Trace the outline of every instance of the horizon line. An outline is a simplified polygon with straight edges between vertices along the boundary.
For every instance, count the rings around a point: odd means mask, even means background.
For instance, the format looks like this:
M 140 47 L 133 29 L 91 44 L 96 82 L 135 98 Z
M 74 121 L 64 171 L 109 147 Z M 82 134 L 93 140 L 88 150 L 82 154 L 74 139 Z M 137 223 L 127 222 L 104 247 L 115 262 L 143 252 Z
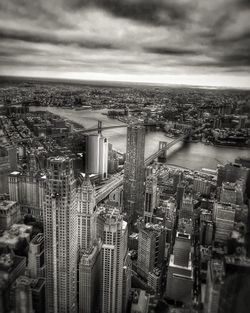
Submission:
M 250 91 L 250 86 L 248 87 L 223 86 L 213 85 L 200 85 L 180 83 L 170 83 L 143 81 L 134 81 L 120 80 L 102 79 L 104 80 L 92 79 L 69 78 L 63 77 L 41 77 L 37 76 L 7 75 L 0 75 L 0 84 L 1 82 L 1 78 L 14 79 L 22 79 L 38 81 L 40 80 L 45 81 L 61 82 L 74 83 L 104 83 L 108 84 L 109 83 L 120 84 L 139 85 L 143 86 L 144 85 L 149 85 L 157 87 L 174 87 L 172 88 L 179 87 L 196 88 L 200 89 L 229 90 L 237 90 Z

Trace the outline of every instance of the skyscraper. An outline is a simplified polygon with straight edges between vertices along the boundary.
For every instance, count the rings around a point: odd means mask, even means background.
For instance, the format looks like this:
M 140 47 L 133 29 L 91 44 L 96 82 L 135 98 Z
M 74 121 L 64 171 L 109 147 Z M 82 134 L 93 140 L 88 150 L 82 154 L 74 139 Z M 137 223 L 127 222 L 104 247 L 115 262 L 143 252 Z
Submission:
M 214 259 L 210 261 L 209 260 L 208 266 L 207 277 L 206 290 L 204 308 L 204 312 L 207 313 L 215 313 L 219 312 L 221 291 L 223 286 L 225 273 L 224 270 L 223 262 L 220 260 Z
M 127 148 L 126 159 L 124 169 L 124 210 L 128 216 L 129 223 L 135 221 L 138 215 L 143 216 L 144 188 L 144 184 L 145 172 L 144 161 L 145 139 L 145 129 L 143 126 L 133 125 L 129 125 L 127 132 Z
M 108 139 L 104 137 L 99 134 L 93 134 L 88 136 L 87 143 L 87 165 L 86 172 L 89 174 L 96 174 L 100 175 L 101 178 L 106 178 L 108 173 Z
M 29 245 L 28 259 L 28 263 L 29 275 L 32 278 L 44 277 L 44 269 L 45 271 L 44 264 L 44 237 L 43 233 L 38 233 L 31 241 Z
M 9 144 L 10 143 L 1 142 L 0 151 L 0 193 L 8 193 L 8 176 L 10 172 L 17 169 L 17 152 L 16 147 Z
M 213 213 L 213 219 L 215 223 L 215 238 L 214 238 L 216 242 L 222 242 L 226 241 L 229 237 L 229 236 L 232 231 L 234 226 L 235 214 L 235 209 L 231 204 L 219 203 L 215 202 L 214 204 Z
M 122 312 L 123 303 L 122 303 L 123 295 L 124 289 L 123 291 L 124 281 L 123 277 L 124 271 L 124 265 L 126 264 L 127 256 L 127 241 L 128 233 L 127 224 L 124 220 L 118 209 L 114 208 L 110 208 L 105 215 L 105 219 L 103 231 L 102 260 L 102 313 L 118 313 Z
M 145 200 L 144 207 L 144 213 L 145 221 L 147 222 L 151 222 L 154 210 L 156 208 L 157 200 L 157 176 L 154 174 L 150 175 L 146 178 Z
M 76 276 L 77 272 L 77 205 L 75 193 L 75 181 L 73 173 L 73 164 L 72 159 L 65 157 L 52 157 L 48 159 L 48 174 L 45 186 L 45 196 L 43 209 L 44 217 L 44 233 L 46 277 L 46 313 L 73 313 L 77 311 L 77 280 Z
M 237 197 L 236 186 L 234 183 L 224 182 L 222 184 L 220 196 L 220 201 L 221 203 L 236 204 Z
M 95 200 L 95 191 L 93 186 L 91 183 L 89 178 L 82 175 L 80 175 L 77 186 L 77 191 L 76 195 L 77 199 L 77 204 L 78 226 L 78 245 L 80 249 L 89 249 L 91 241 L 91 232 L 93 221 L 93 214 L 96 203 Z
M 191 195 L 187 195 L 187 196 L 184 195 L 182 199 L 180 208 L 179 213 L 179 218 L 185 218 L 189 219 L 192 218 L 193 214 L 193 199 Z
M 181 182 L 177 184 L 177 190 L 176 194 L 177 208 L 179 211 L 181 204 L 184 194 L 185 190 L 185 186 L 183 182 Z
M 191 294 L 193 283 L 193 274 L 191 256 L 191 238 L 190 234 L 177 232 L 173 252 L 170 256 L 167 278 L 166 296 L 176 301 L 181 301 L 187 303 L 191 301 Z
M 163 226 L 161 225 L 150 223 L 143 224 L 142 222 L 139 226 L 138 245 L 138 250 L 137 271 L 143 278 L 147 280 L 149 272 L 152 271 L 156 267 L 161 267 L 164 259 L 165 245 L 165 231 Z
M 21 276 L 16 280 L 15 285 L 15 304 L 16 308 L 15 312 L 18 313 L 33 313 L 32 294 L 31 290 L 30 279 L 29 278 L 24 276 Z
M 101 272 L 101 240 L 100 240 L 87 250 L 85 250 L 81 256 L 79 266 L 79 313 L 89 313 L 96 312 L 96 310 L 100 308 L 100 294 Z

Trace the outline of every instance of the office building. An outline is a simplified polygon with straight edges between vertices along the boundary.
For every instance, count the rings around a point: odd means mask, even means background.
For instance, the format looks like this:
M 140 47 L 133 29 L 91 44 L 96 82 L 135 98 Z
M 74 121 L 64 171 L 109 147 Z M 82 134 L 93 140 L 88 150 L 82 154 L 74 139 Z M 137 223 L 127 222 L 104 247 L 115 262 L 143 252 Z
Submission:
M 148 285 L 154 293 L 159 293 L 161 292 L 162 274 L 162 270 L 160 268 L 156 267 L 152 270 L 152 271 L 148 273 Z
M 15 201 L 19 203 L 22 216 L 29 214 L 36 218 L 38 220 L 42 221 L 43 217 L 43 213 L 42 206 L 44 199 L 44 184 L 47 177 L 41 172 L 24 172 L 14 171 L 9 174 L 8 178 L 8 182 L 9 190 L 10 200 Z
M 1 201 L 0 202 L 0 229 L 2 230 L 9 229 L 13 224 L 18 223 L 21 217 L 20 212 L 20 208 L 17 202 L 13 201 L 5 200 Z
M 18 313 L 33 313 L 32 295 L 31 290 L 30 282 L 28 277 L 25 276 L 21 276 L 16 280 L 15 285 L 15 312 Z
M 244 256 L 245 255 L 231 255 L 225 256 L 224 261 L 225 277 L 220 299 L 220 312 L 225 313 L 233 313 L 237 312 L 244 313 L 248 313 L 250 305 L 249 289 L 250 277 L 250 259 Z
M 191 238 L 190 234 L 183 233 L 177 232 L 173 252 L 170 256 L 167 276 L 166 295 L 167 297 L 176 301 L 180 301 L 184 303 L 190 303 L 191 299 L 191 295 L 193 284 L 193 272 L 191 256 Z
M 77 247 L 78 243 L 77 228 L 77 208 L 75 180 L 73 173 L 73 161 L 67 157 L 52 157 L 48 159 L 48 173 L 45 186 L 45 199 L 43 207 L 44 219 L 44 237 L 45 259 L 46 295 L 46 313 L 73 313 L 77 312 Z
M 175 194 L 177 192 L 177 188 L 178 184 L 180 184 L 183 178 L 183 172 L 178 170 L 174 173 L 173 178 L 173 190 Z
M 222 184 L 220 196 L 220 201 L 221 203 L 236 204 L 237 199 L 237 195 L 235 183 L 223 182 Z
M 100 240 L 86 250 L 81 253 L 79 267 L 79 313 L 89 313 L 96 312 L 100 307 L 100 294 L 101 290 L 100 286 L 101 282 L 101 246 L 102 244 Z
M 177 184 L 176 199 L 177 203 L 177 207 L 178 211 L 180 209 L 182 200 L 184 196 L 185 190 L 185 184 L 182 182 L 181 182 Z
M 123 302 L 122 304 L 123 296 L 123 290 L 124 282 L 123 278 L 124 268 L 124 264 L 126 259 L 127 251 L 127 239 L 128 233 L 127 224 L 118 210 L 114 208 L 106 211 L 103 229 L 102 261 L 102 289 L 101 293 L 102 305 L 101 313 L 118 313 L 122 312 Z
M 176 214 L 177 206 L 175 201 L 174 198 L 170 198 L 170 199 L 162 201 L 161 207 L 158 209 L 160 209 L 164 212 L 165 218 L 166 236 L 166 241 L 169 243 L 171 243 L 173 238 L 175 223 L 176 223 Z
M 144 214 L 145 222 L 150 222 L 152 221 L 152 217 L 157 204 L 157 176 L 154 174 L 147 176 L 146 181 L 145 195 L 144 210 Z
M 0 153 L 0 194 L 8 193 L 9 192 L 8 187 L 8 175 L 13 171 L 17 169 L 17 151 L 15 146 L 11 145 L 6 142 L 2 143 L 1 142 Z
M 28 260 L 28 264 L 29 276 L 34 279 L 40 277 L 44 277 L 45 273 L 44 256 L 44 234 L 42 233 L 38 233 L 31 241 L 29 245 Z
M 117 151 L 113 150 L 112 145 L 110 142 L 108 145 L 108 173 L 113 174 L 117 172 L 118 171 L 119 163 L 119 157 Z
M 211 212 L 204 209 L 200 211 L 200 241 L 201 245 L 206 246 L 212 245 L 213 233 L 214 226 L 212 218 L 212 212 Z
M 129 223 L 136 221 L 137 217 L 143 215 L 144 193 L 144 188 L 145 170 L 144 161 L 145 139 L 145 128 L 142 126 L 134 125 L 130 125 L 127 130 L 127 148 L 126 159 L 124 167 L 124 211 L 127 215 Z
M 160 268 L 162 264 L 164 259 L 165 245 L 165 231 L 163 226 L 158 224 L 149 223 L 145 223 L 141 222 L 139 226 L 138 245 L 138 251 L 137 270 L 138 274 L 147 280 L 149 272 L 153 271 L 156 266 Z
M 215 224 L 215 241 L 219 242 L 223 242 L 228 239 L 234 227 L 235 213 L 235 208 L 228 204 L 214 202 L 213 216 L 213 220 Z
M 222 186 L 223 181 L 224 182 L 228 182 L 233 183 L 240 179 L 244 179 L 242 180 L 246 182 L 249 174 L 249 169 L 248 169 L 240 164 L 238 163 L 229 163 L 224 165 L 220 165 L 219 164 L 218 169 L 217 186 Z
M 217 313 L 219 312 L 220 302 L 221 291 L 223 286 L 225 273 L 224 270 L 223 262 L 221 260 L 213 259 L 208 263 L 207 277 L 206 286 L 206 290 L 204 308 L 204 312 L 207 313 Z
M 184 195 L 182 199 L 180 208 L 179 213 L 179 218 L 192 219 L 193 215 L 193 197 L 190 195 Z
M 87 162 L 86 172 L 89 174 L 96 174 L 100 176 L 100 178 L 107 178 L 108 172 L 108 139 L 104 137 L 99 134 L 92 134 L 88 136 L 87 143 Z
M 22 313 L 45 313 L 45 279 L 43 278 L 33 279 L 26 276 L 19 276 L 14 283 L 12 288 L 15 290 L 15 296 L 13 300 L 15 308 L 15 312 Z
M 202 178 L 195 178 L 193 182 L 193 191 L 196 193 L 200 193 L 200 194 L 205 196 L 209 196 L 211 191 L 211 182 L 209 180 Z
M 77 185 L 76 193 L 77 203 L 78 227 L 78 245 L 81 250 L 89 249 L 91 242 L 91 230 L 93 227 L 93 213 L 96 205 L 95 196 L 95 191 L 93 186 L 90 181 L 89 177 L 83 174 L 80 174 Z

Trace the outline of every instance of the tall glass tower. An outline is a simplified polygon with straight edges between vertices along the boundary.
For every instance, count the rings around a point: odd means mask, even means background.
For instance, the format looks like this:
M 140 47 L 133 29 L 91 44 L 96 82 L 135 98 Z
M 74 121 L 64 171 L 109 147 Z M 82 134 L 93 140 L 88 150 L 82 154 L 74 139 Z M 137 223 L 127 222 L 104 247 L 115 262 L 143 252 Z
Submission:
M 144 199 L 144 186 L 145 170 L 144 161 L 145 139 L 145 130 L 144 126 L 140 125 L 129 125 L 127 132 L 127 148 L 126 159 L 124 169 L 124 212 L 127 213 L 129 224 L 137 219 L 137 217 L 143 215 Z

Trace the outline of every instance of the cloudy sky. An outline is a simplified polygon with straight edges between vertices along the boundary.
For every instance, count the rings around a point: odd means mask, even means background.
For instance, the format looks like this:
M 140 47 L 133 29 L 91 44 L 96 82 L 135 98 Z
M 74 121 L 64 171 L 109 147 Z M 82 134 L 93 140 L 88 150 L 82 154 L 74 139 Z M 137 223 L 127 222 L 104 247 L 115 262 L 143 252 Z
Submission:
M 243 87 L 250 87 L 250 0 L 244 0 L 58 0 L 0 0 L 0 74 L 6 75 L 100 80 L 109 80 L 185 84 Z

